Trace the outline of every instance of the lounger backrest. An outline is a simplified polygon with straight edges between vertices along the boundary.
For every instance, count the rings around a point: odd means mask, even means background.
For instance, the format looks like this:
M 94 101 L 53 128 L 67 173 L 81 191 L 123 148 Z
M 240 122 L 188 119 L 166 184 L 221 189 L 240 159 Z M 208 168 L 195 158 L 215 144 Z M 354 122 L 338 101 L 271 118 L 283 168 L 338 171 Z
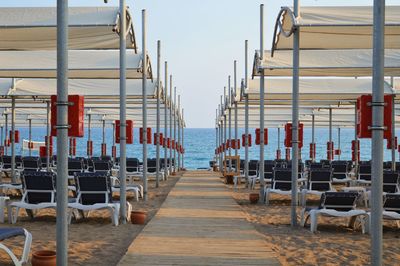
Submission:
M 256 160 L 252 160 L 249 162 L 248 171 L 249 176 L 253 176 L 257 175 L 258 169 L 258 162 Z
M 39 158 L 31 157 L 25 157 L 27 158 L 23 158 L 22 163 L 22 167 L 23 165 L 24 170 L 31 170 L 36 171 L 40 170 L 41 166 L 41 160 L 40 162 Z
M 355 209 L 357 200 L 359 196 L 359 192 L 326 192 L 321 195 L 320 205 L 319 208 L 324 209 L 333 209 L 339 211 L 349 211 Z
M 385 171 L 383 173 L 383 191 L 387 193 L 395 193 L 400 191 L 398 191 L 399 187 L 399 172 Z
M 272 163 L 267 162 L 269 163 L 264 163 L 264 172 L 267 172 L 272 173 L 275 166 L 275 165 L 272 161 Z
M 343 164 L 332 164 L 332 167 L 333 173 L 347 173 L 348 169 L 347 162 Z
M 308 185 L 308 189 L 318 191 L 328 191 L 332 189 L 331 183 L 332 179 L 332 173 L 330 169 L 314 169 L 310 172 Z
M 311 163 L 309 167 L 311 169 L 318 169 L 323 168 L 323 164 L 321 163 Z
M 45 202 L 47 203 L 55 201 L 55 177 L 54 173 L 50 172 L 42 172 L 24 171 L 21 178 L 23 186 L 24 192 L 26 195 L 24 199 L 26 203 L 36 204 Z
M 79 159 L 69 159 L 68 162 L 68 175 L 72 176 L 77 173 L 80 173 L 84 171 L 84 168 L 83 161 Z
M 397 194 L 387 193 L 385 196 L 383 208 L 386 211 L 393 211 L 399 213 L 400 213 L 400 194 Z
M 153 173 L 156 172 L 157 169 L 156 162 L 158 162 L 154 159 L 147 159 L 147 170 L 149 173 Z
M 272 185 L 273 189 L 277 189 L 287 191 L 291 190 L 291 170 L 289 169 L 285 169 L 281 168 L 279 169 L 275 169 L 273 174 Z
M 127 158 L 126 164 L 126 168 L 127 172 L 138 172 L 139 170 L 139 160 L 136 158 Z
M 11 156 L 3 155 L 2 157 L 2 161 L 3 167 L 4 169 L 8 169 L 11 168 Z
M 370 181 L 371 179 L 371 165 L 369 164 L 363 164 L 359 165 L 359 179 L 364 180 Z
M 75 180 L 76 188 L 78 195 L 78 199 L 81 204 L 86 205 L 92 205 L 98 203 L 108 203 L 112 202 L 111 182 L 109 177 L 105 173 L 101 172 L 95 172 L 93 173 L 80 173 L 75 176 Z
M 95 160 L 94 162 L 93 160 L 94 167 L 94 171 L 97 172 L 103 172 L 110 173 L 111 167 L 111 165 L 109 161 Z

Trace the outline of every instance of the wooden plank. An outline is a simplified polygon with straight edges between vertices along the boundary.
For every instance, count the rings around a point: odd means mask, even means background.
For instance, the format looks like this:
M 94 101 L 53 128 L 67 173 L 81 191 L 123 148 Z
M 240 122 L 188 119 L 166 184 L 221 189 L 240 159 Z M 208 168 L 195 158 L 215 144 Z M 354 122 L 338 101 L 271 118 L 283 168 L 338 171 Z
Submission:
M 158 213 L 146 226 L 139 236 L 133 241 L 124 257 L 119 261 L 120 266 L 129 265 L 280 265 L 273 251 L 267 249 L 263 236 L 259 234 L 251 224 L 247 222 L 244 215 L 232 198 L 228 190 L 214 173 L 203 171 L 193 171 L 185 174 L 171 191 Z

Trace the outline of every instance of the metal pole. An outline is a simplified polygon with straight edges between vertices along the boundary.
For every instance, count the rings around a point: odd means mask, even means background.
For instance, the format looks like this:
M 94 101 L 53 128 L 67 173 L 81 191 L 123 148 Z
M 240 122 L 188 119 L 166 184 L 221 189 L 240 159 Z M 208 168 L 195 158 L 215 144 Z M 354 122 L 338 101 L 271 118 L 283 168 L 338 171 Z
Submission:
M 105 133 L 106 135 L 105 130 L 105 125 L 106 127 L 105 122 L 106 122 L 105 120 L 105 116 L 103 116 L 102 123 L 102 143 L 105 144 L 106 144 L 105 139 Z M 105 153 L 104 155 L 106 155 Z
M 341 153 L 340 149 L 341 151 L 341 129 L 339 126 L 338 131 L 338 149 Z M 341 155 L 339 152 L 338 159 L 341 160 Z
M 382 197 L 383 191 L 383 132 L 384 126 L 383 122 L 384 100 L 384 90 L 383 86 L 384 82 L 384 34 L 385 12 L 385 0 L 374 0 L 373 17 L 373 72 L 372 113 L 372 146 L 371 155 L 372 153 L 371 174 L 372 179 L 371 190 L 371 228 L 373 229 L 371 233 L 371 249 L 372 253 L 371 264 L 377 266 L 382 264 L 382 221 L 383 201 Z
M 178 95 L 178 119 L 177 123 L 178 129 L 177 127 L 178 133 L 178 143 L 181 144 L 181 136 L 180 131 L 181 125 L 180 108 L 180 95 Z M 181 167 L 181 158 L 180 151 L 177 152 L 178 160 L 178 171 L 180 171 Z
M 224 107 L 223 98 L 224 96 L 221 95 L 220 98 L 220 114 L 221 112 L 220 119 L 220 139 L 220 144 L 221 148 L 223 147 L 224 139 L 224 128 L 223 113 L 223 105 Z M 219 169 L 222 174 L 223 172 L 223 167 L 224 157 L 224 153 L 221 149 L 220 158 L 220 169 Z
M 245 171 L 245 179 L 248 180 L 248 172 L 249 152 L 248 148 L 249 142 L 248 136 L 249 132 L 249 106 L 248 97 L 246 93 L 244 91 L 245 103 L 245 153 L 245 163 L 244 167 Z M 244 89 L 247 89 L 248 69 L 248 40 L 245 40 L 245 72 L 244 85 Z
M 142 10 L 142 36 L 143 58 L 142 84 L 143 106 L 143 126 L 142 124 L 143 130 L 143 146 L 142 144 L 143 150 L 143 182 L 144 200 L 147 201 L 148 184 L 147 175 L 147 63 L 148 65 L 147 58 L 147 54 L 146 31 L 146 10 Z
M 47 118 L 46 125 L 47 126 L 46 130 L 47 134 L 46 153 L 46 170 L 49 171 L 50 171 L 50 146 L 51 130 L 50 111 L 51 113 L 50 101 L 46 101 Z
M 5 147 L 5 155 L 8 155 L 8 141 L 9 137 L 8 128 L 8 113 L 3 114 L 5 115 L 5 139 L 3 144 Z M 7 113 L 7 110 L 6 111 Z
M 32 119 L 29 118 L 28 121 L 28 136 L 29 134 L 28 138 L 29 140 L 28 148 L 29 152 L 29 156 L 31 156 L 31 144 L 30 144 L 32 140 Z
M 392 135 L 391 141 L 392 145 L 391 149 L 392 157 L 392 171 L 396 171 L 396 148 L 397 148 L 395 144 L 396 133 L 395 129 L 396 125 L 395 116 L 395 98 L 393 95 L 392 100 L 393 109 L 392 114 L 392 123 L 391 127 Z M 391 84 L 392 89 L 394 86 L 394 79 L 392 76 L 390 80 Z
M 174 87 L 174 97 L 173 114 L 173 120 L 174 118 L 173 125 L 174 135 L 173 135 L 175 142 L 175 146 L 173 150 L 174 166 L 174 172 L 176 172 L 176 164 L 177 160 L 176 155 L 176 150 L 177 140 L 176 135 L 177 117 L 176 100 L 177 96 L 176 89 L 176 87 Z
M 11 140 L 10 138 L 11 144 L 11 174 L 12 182 L 15 183 L 16 183 L 15 167 L 15 99 L 16 98 L 12 97 L 11 117 Z
M 358 114 L 357 111 L 357 105 L 355 102 L 354 109 L 355 113 L 353 114 L 355 115 L 354 122 L 355 120 L 354 126 L 354 130 L 355 150 L 354 149 L 355 157 L 354 165 L 355 167 L 355 174 L 357 177 L 358 173 L 358 166 L 359 162 L 358 159 L 358 155 L 360 147 L 358 145 L 357 127 Z
M 279 152 L 280 154 L 280 136 L 281 138 L 280 133 L 280 127 L 277 128 L 277 133 L 278 137 L 277 138 L 278 140 L 277 145 L 277 149 Z
M 298 176 L 298 159 L 299 155 L 298 142 L 299 110 L 299 62 L 300 58 L 299 53 L 299 42 L 300 38 L 298 29 L 296 28 L 293 34 L 293 76 L 292 109 L 292 168 L 291 205 L 291 226 L 297 226 L 297 211 L 298 193 L 297 195 L 298 186 L 297 182 Z M 297 19 L 298 16 L 299 6 L 298 0 L 294 0 L 294 15 Z
M 234 100 L 234 112 L 235 120 L 234 124 L 235 128 L 234 134 L 235 142 L 237 141 L 238 137 L 238 107 L 236 99 L 235 99 Z M 235 59 L 234 64 L 234 94 L 235 98 L 236 98 L 237 84 L 237 62 Z M 238 156 L 238 145 L 235 145 L 235 156 Z M 236 166 L 239 167 L 239 166 L 240 165 Z
M 167 108 L 168 102 L 167 104 L 168 98 L 168 64 L 165 60 L 165 78 L 164 76 L 165 82 L 164 102 L 164 134 L 165 142 L 167 141 L 168 135 L 168 115 Z M 168 154 L 168 148 L 166 143 L 164 143 L 164 173 L 166 180 L 169 174 L 168 167 L 168 158 L 167 160 Z
M 91 141 L 91 114 L 88 114 L 88 141 Z M 90 158 L 91 158 L 91 154 L 87 156 L 89 157 Z
M 232 154 L 231 153 L 232 135 L 231 131 L 232 127 L 231 108 L 232 99 L 231 82 L 231 77 L 229 74 L 228 79 L 228 86 L 227 90 L 228 94 L 228 124 L 229 122 L 228 129 L 228 139 L 230 144 L 228 148 L 228 154 L 230 158 Z M 232 161 L 233 160 L 229 159 L 229 170 L 230 174 L 232 170 Z
M 184 123 L 185 119 L 184 121 L 184 110 L 182 107 L 182 146 L 184 147 Z M 182 154 L 182 169 L 184 169 L 184 154 Z
M 315 116 L 316 115 L 312 114 L 312 144 L 315 148 L 314 143 L 315 145 Z M 315 149 L 312 153 L 312 154 L 311 158 L 312 162 L 315 162 L 315 156 L 314 154 L 316 153 Z
M 157 113 L 156 117 L 157 115 L 156 136 L 156 141 L 155 139 L 156 145 L 156 188 L 160 187 L 159 186 L 160 172 L 160 143 L 159 139 L 160 133 L 160 89 L 161 83 L 160 78 L 161 58 L 161 44 L 160 40 L 158 40 L 157 45 Z
M 329 108 L 329 142 L 332 143 L 332 108 Z M 329 154 L 332 154 L 333 144 L 328 150 Z M 329 159 L 329 161 L 332 161 L 332 156 L 330 156 Z
M 1 142 L 0 146 L 3 146 L 4 144 L 4 128 L 2 124 L 0 127 L 0 142 Z
M 68 224 L 67 220 L 68 188 L 68 110 L 68 0 L 57 0 L 57 180 L 56 184 L 57 188 L 57 209 L 56 213 L 57 217 L 56 226 L 56 234 L 57 242 L 56 249 L 58 266 L 66 266 L 68 263 Z
M 119 56 L 120 60 L 120 122 L 120 167 L 119 171 L 120 189 L 120 205 L 121 211 L 120 215 L 122 224 L 125 224 L 127 219 L 126 200 L 126 137 L 126 30 L 126 5 L 125 0 L 120 0 L 119 4 L 120 14 L 120 52 Z M 142 71 L 145 73 L 147 71 Z
M 169 137 L 170 135 L 170 140 L 169 155 L 170 163 L 169 167 L 169 171 L 172 175 L 173 174 L 172 167 L 172 131 L 173 127 L 172 122 L 172 109 L 173 111 L 172 102 L 172 84 L 173 86 L 172 79 L 172 75 L 170 75 L 170 95 L 169 112 L 170 132 Z
M 264 192 L 265 188 L 264 171 L 264 118 L 264 71 L 263 69 L 260 78 L 260 154 L 259 167 L 260 189 L 260 201 L 263 202 L 265 201 L 265 197 Z M 264 6 L 262 3 L 260 6 L 260 60 L 262 61 L 264 58 Z

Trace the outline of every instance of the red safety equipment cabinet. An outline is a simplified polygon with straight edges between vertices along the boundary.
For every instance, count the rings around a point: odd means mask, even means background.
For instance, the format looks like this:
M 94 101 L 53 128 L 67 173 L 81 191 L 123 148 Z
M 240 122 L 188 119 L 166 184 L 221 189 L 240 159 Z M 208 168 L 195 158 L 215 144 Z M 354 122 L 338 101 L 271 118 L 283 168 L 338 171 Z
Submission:
M 148 133 L 146 134 L 147 140 L 147 144 L 151 144 L 152 142 L 152 130 L 151 128 L 147 128 L 146 132 Z M 139 133 L 140 137 L 139 140 L 140 144 L 143 144 L 143 128 L 140 128 L 140 135 Z
M 256 136 L 255 143 L 256 145 L 260 145 L 261 140 L 260 137 L 260 133 L 261 131 L 258 127 L 255 131 Z M 264 145 L 268 145 L 268 130 L 266 127 L 264 130 Z
M 285 147 L 292 147 L 292 123 L 287 123 L 285 126 L 285 139 L 284 141 Z M 304 125 L 301 123 L 299 123 L 298 134 L 298 142 L 299 140 L 298 147 L 301 149 L 303 146 L 303 133 Z
M 69 105 L 68 106 L 68 125 L 70 126 L 68 130 L 68 137 L 84 137 L 84 96 L 80 95 L 69 95 L 68 98 Z M 51 136 L 57 136 L 57 131 L 56 127 L 57 123 L 57 96 L 52 94 L 51 99 Z
M 134 124 L 132 120 L 126 120 L 126 144 L 133 144 L 133 126 Z M 120 120 L 116 120 L 115 123 L 115 134 L 116 143 L 120 143 L 120 124 L 121 126 Z

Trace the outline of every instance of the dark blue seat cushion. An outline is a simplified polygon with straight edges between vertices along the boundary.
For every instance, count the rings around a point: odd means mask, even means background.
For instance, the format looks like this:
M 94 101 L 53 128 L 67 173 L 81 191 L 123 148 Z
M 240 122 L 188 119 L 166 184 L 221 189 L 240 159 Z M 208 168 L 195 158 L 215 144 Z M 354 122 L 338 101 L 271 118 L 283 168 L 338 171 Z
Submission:
M 24 235 L 24 230 L 25 229 L 16 227 L 17 228 L 0 228 L 0 241 L 13 237 L 17 236 Z

